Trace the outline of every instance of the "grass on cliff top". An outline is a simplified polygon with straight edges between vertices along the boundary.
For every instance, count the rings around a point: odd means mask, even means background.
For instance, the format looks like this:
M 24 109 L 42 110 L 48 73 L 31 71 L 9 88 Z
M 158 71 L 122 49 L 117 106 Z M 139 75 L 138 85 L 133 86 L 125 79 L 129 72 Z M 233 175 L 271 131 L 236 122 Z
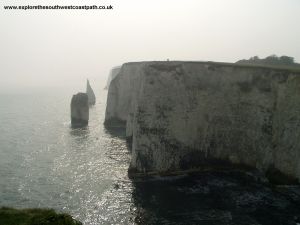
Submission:
M 267 69 L 274 70 L 285 71 L 300 74 L 300 69 L 299 67 L 291 66 L 275 65 L 259 64 L 239 63 L 220 62 L 210 61 L 144 61 L 140 62 L 129 62 L 124 64 L 129 64 L 148 63 L 162 63 L 166 64 L 179 63 L 187 63 L 204 64 L 208 64 L 218 66 L 226 66 L 238 68 L 249 68 L 256 69 L 254 68 L 261 69 Z
M 247 64 L 239 63 L 235 63 L 234 66 L 244 67 L 253 68 L 271 69 L 278 70 L 282 70 L 296 73 L 300 73 L 300 69 L 299 67 L 291 66 L 276 65 L 272 65 L 256 64 Z
M 257 64 L 251 63 L 253 64 L 247 63 L 234 63 L 220 62 L 209 61 L 205 62 L 199 62 L 205 64 L 205 63 L 213 65 L 238 67 L 243 68 L 252 68 L 263 69 L 278 70 L 290 72 L 296 73 L 300 73 L 300 68 L 295 66 L 291 66 L 275 65 L 261 64 Z
M 54 210 L 50 209 L 15 209 L 11 208 L 4 207 L 0 208 L 0 224 L 3 225 L 81 225 L 83 224 L 73 219 L 70 215 L 62 213 L 56 213 Z

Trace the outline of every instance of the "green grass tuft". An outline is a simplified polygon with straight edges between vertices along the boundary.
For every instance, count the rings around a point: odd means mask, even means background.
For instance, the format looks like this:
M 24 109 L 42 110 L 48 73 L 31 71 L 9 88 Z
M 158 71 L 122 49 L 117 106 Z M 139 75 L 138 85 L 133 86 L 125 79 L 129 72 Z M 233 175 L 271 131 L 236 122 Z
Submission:
M 82 225 L 82 223 L 73 219 L 70 215 L 63 213 L 56 213 L 54 210 L 50 209 L 15 209 L 6 207 L 2 207 L 1 209 L 0 207 L 0 224 L 3 225 Z

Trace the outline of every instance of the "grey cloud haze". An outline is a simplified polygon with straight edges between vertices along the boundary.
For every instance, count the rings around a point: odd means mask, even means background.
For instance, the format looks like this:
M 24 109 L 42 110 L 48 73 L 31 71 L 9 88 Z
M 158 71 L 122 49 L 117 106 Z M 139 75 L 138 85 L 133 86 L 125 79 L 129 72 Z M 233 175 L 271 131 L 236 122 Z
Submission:
M 33 87 L 76 85 L 87 77 L 102 79 L 104 87 L 110 68 L 128 61 L 155 60 L 208 60 L 233 62 L 243 58 L 248 58 L 255 55 L 262 57 L 273 54 L 294 56 L 296 61 L 300 62 L 300 29 L 298 24 L 300 20 L 300 2 L 296 0 L 190 0 L 183 1 L 175 0 L 155 0 L 151 1 L 141 0 L 98 1 L 92 0 L 33 0 L 23 1 L 5 0 L 1 3 L 0 16 L 0 80 L 0 89 L 15 88 L 20 86 Z M 4 5 L 37 4 L 72 4 L 76 5 L 83 4 L 112 4 L 115 8 L 111 11 L 11 11 L 2 9 Z

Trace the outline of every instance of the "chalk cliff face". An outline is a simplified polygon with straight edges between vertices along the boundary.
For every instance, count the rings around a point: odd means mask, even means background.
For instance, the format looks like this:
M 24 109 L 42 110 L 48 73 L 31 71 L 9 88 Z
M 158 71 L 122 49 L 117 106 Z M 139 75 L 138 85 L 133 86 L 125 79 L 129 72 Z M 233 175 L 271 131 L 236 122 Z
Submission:
M 182 170 L 223 162 L 227 162 L 252 166 L 265 171 L 272 167 L 292 177 L 300 178 L 300 72 L 220 63 L 190 62 L 143 62 L 141 63 L 128 63 L 123 65 L 119 74 L 111 83 L 109 88 L 106 115 L 106 122 L 108 126 L 115 121 L 126 123 L 126 133 L 128 137 L 132 137 L 132 151 L 131 170 L 139 172 L 158 172 Z
M 73 95 L 71 102 L 71 121 L 72 127 L 83 127 L 88 125 L 89 116 L 89 112 L 88 95 L 85 93 L 78 93 L 75 95 Z
M 107 103 L 105 119 L 105 124 L 109 126 L 125 126 L 128 120 L 128 128 L 126 131 L 130 137 L 132 134 L 132 128 L 134 112 L 135 107 L 137 99 L 139 96 L 139 92 L 141 85 L 141 79 L 142 75 L 141 73 L 144 63 L 127 63 L 122 66 L 118 74 L 112 81 L 109 86 Z
M 105 89 L 108 89 L 112 80 L 117 76 L 120 71 L 121 67 L 122 66 L 117 66 L 112 68 L 108 77 L 107 83 Z

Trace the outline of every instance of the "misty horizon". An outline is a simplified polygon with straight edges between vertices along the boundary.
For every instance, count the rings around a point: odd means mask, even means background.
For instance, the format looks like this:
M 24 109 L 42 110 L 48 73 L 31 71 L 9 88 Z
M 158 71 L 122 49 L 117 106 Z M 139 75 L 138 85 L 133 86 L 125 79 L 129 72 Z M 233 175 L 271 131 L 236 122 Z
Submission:
M 159 1 L 143 2 L 135 0 L 123 1 L 103 1 L 114 6 L 113 10 L 104 12 L 82 11 L 4 11 L 3 5 L 20 3 L 5 0 L 2 4 L 0 17 L 0 27 L 2 31 L 0 38 L 0 74 L 1 80 L 0 89 L 5 90 L 24 88 L 78 86 L 87 79 L 98 80 L 104 87 L 111 68 L 132 61 L 158 61 L 171 60 L 235 62 L 242 59 L 247 59 L 256 55 L 262 58 L 274 54 L 294 57 L 296 62 L 300 62 L 300 30 L 296 24 L 300 19 L 299 10 L 300 2 L 293 0 L 285 1 L 281 0 L 247 1 L 230 0 L 225 2 L 220 0 L 206 1 L 189 0 L 184 2 L 180 1 Z M 72 1 L 64 0 L 59 3 L 69 3 Z M 75 5 L 81 2 L 73 1 Z M 33 5 L 39 1 L 32 1 Z

